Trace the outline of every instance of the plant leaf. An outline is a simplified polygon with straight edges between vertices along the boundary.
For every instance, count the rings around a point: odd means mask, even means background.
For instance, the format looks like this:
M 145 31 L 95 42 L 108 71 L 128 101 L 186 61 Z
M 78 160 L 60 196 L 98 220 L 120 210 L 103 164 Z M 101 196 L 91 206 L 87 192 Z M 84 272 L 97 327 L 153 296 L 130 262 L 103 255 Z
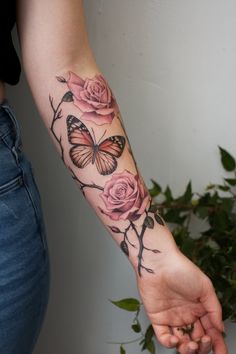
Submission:
M 146 342 L 152 341 L 151 340 L 154 334 L 154 331 L 152 325 L 150 324 L 147 329 L 145 333 L 145 338 Z
M 135 323 L 131 325 L 133 326 L 131 326 L 134 331 L 134 332 L 138 333 L 141 332 L 141 327 L 139 322 L 138 321 Z
M 155 354 L 155 347 L 154 342 L 152 339 L 151 341 L 147 343 L 146 349 L 152 354 Z
M 218 146 L 219 150 L 220 148 L 221 160 L 222 164 L 225 170 L 230 171 L 234 171 L 236 167 L 236 163 L 234 158 L 233 157 L 229 152 L 222 148 L 223 147 Z
M 190 180 L 186 188 L 185 192 L 183 196 L 183 202 L 187 202 L 186 203 L 191 201 L 193 195 L 192 191 L 192 187 L 191 182 Z
M 236 178 L 224 178 L 224 180 L 232 186 L 236 186 Z
M 120 354 L 126 354 L 126 352 L 123 346 L 121 344 L 120 349 Z
M 118 307 L 127 311 L 135 312 L 135 311 L 139 310 L 140 306 L 140 303 L 137 299 L 133 298 L 126 298 L 121 300 L 115 301 L 110 300 L 112 303 Z
M 167 185 L 166 189 L 164 193 L 165 197 L 166 197 L 166 201 L 169 202 L 171 202 L 173 199 L 172 193 L 170 187 Z
M 151 180 L 153 185 L 149 190 L 149 194 L 150 192 L 151 197 L 154 197 L 160 194 L 162 190 L 160 186 L 157 182 L 152 179 Z

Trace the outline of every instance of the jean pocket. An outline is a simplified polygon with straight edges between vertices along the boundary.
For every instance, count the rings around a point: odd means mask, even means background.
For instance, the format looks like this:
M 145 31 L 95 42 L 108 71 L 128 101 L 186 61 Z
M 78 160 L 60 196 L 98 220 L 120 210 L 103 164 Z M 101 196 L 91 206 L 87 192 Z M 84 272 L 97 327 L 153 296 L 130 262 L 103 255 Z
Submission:
M 23 180 L 22 175 L 19 175 L 9 181 L 1 185 L 0 186 L 0 197 L 6 193 L 11 191 L 17 188 L 23 184 Z

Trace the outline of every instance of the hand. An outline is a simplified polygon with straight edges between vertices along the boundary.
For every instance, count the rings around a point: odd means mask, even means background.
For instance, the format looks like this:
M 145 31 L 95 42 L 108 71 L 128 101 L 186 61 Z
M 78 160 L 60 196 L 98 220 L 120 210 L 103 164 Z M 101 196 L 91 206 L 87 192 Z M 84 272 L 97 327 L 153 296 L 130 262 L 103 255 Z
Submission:
M 209 278 L 195 265 L 177 249 L 175 251 L 165 255 L 159 263 L 155 265 L 155 274 L 150 275 L 146 274 L 141 277 L 136 273 L 138 288 L 146 312 L 150 320 L 157 338 L 161 344 L 169 348 L 176 346 L 180 354 L 188 354 L 192 353 L 205 354 L 209 353 L 212 345 L 215 354 L 227 354 L 227 349 L 222 335 L 223 327 L 221 306 L 217 298 L 212 284 Z M 193 325 L 193 330 L 191 334 L 185 334 L 181 328 Z

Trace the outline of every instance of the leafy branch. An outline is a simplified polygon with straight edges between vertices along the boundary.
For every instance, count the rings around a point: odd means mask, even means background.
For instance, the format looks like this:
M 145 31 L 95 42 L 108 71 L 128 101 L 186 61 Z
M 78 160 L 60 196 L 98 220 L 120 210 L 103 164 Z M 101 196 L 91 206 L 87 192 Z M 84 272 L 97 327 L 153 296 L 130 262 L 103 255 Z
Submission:
M 67 91 L 63 96 L 57 106 L 54 106 L 53 98 L 49 93 L 49 99 L 50 105 L 52 109 L 53 113 L 53 117 L 51 123 L 50 130 L 58 143 L 60 147 L 61 151 L 61 156 L 63 163 L 64 161 L 64 150 L 62 144 L 62 138 L 57 136 L 54 129 L 55 122 L 63 117 L 61 105 L 65 102 L 72 102 L 73 100 L 73 95 L 71 91 Z M 62 77 L 56 77 L 59 82 L 64 83 L 67 81 Z

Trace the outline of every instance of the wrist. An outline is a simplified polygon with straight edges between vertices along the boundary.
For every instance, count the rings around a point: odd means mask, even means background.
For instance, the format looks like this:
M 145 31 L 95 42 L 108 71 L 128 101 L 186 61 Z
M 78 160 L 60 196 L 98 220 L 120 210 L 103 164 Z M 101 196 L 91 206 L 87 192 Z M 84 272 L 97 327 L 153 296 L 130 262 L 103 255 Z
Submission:
M 142 227 L 136 227 L 136 232 L 130 233 L 129 236 L 129 253 L 128 257 L 131 264 L 136 274 L 140 277 L 152 277 L 155 273 L 159 272 L 161 268 L 165 265 L 167 259 L 178 252 L 180 252 L 174 239 L 168 227 L 165 225 L 154 224 L 156 225 L 151 229 L 147 228 L 142 236 Z

